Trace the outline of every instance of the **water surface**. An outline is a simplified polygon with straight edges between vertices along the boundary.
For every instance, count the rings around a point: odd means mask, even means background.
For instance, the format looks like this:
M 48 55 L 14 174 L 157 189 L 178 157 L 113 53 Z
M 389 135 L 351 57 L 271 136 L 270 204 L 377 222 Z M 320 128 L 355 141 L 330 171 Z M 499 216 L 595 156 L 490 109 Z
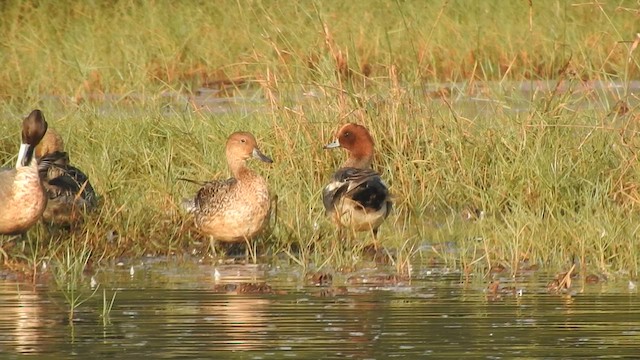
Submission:
M 467 281 L 460 273 L 442 268 L 419 268 L 407 279 L 379 269 L 365 268 L 350 274 L 335 274 L 320 287 L 296 268 L 261 265 L 202 265 L 197 262 L 150 259 L 148 261 L 102 269 L 93 275 L 98 291 L 77 308 L 73 325 L 67 321 L 69 304 L 51 280 L 39 285 L 7 279 L 0 282 L 0 353 L 5 355 L 34 354 L 56 358 L 78 355 L 91 358 L 148 356 L 152 358 L 176 357 L 266 359 L 301 358 L 315 359 L 322 358 L 386 359 L 395 358 L 509 358 L 520 356 L 534 358 L 637 357 L 640 337 L 640 309 L 636 291 L 626 284 L 606 281 L 590 285 L 575 281 L 570 291 L 559 294 L 548 292 L 546 284 L 553 277 L 532 273 L 516 278 L 496 275 L 494 280 L 500 281 L 500 290 L 494 293 L 486 289 L 491 279 L 471 278 Z M 102 317 L 104 295 L 108 303 L 115 292 L 115 302 L 105 321 Z M 91 294 L 88 275 L 83 299 Z

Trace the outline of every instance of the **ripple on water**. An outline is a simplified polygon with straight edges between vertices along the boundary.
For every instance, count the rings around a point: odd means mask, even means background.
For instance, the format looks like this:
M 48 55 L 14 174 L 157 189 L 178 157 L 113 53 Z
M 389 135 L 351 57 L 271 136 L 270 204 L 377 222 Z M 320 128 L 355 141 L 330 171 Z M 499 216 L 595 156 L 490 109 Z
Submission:
M 252 350 L 250 357 L 257 359 L 277 359 L 287 356 L 309 358 L 414 358 L 419 356 L 500 358 L 516 356 L 543 357 L 559 356 L 567 358 L 605 353 L 610 356 L 635 356 L 640 324 L 637 294 L 629 291 L 626 284 L 604 284 L 585 285 L 578 293 L 549 294 L 545 284 L 553 277 L 533 274 L 518 279 L 500 278 L 501 286 L 522 289 L 520 293 L 506 292 L 497 298 L 487 291 L 487 281 L 473 278 L 466 284 L 460 273 L 439 269 L 416 268 L 412 278 L 395 278 L 374 268 L 351 274 L 337 274 L 318 282 L 301 274 L 297 268 L 280 267 L 277 271 L 266 265 L 211 265 L 173 263 L 167 260 L 139 263 L 133 276 L 128 273 L 128 265 L 102 270 L 94 276 L 108 301 L 115 295 L 114 307 L 102 321 L 103 295 L 101 290 L 92 295 L 88 285 L 79 294 L 84 302 L 78 307 L 73 327 L 66 322 L 68 306 L 63 293 L 48 285 L 33 286 L 11 280 L 0 281 L 0 350 L 6 354 L 32 353 L 53 355 L 88 354 L 98 357 L 136 356 L 167 357 L 187 356 L 214 357 L 222 352 Z

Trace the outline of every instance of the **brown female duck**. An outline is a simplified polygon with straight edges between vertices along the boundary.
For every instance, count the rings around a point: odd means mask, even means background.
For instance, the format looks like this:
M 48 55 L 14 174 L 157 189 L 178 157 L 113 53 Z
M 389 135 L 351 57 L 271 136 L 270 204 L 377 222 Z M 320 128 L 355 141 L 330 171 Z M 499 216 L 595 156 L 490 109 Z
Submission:
M 246 166 L 246 161 L 252 157 L 268 163 L 273 162 L 259 150 L 256 140 L 253 135 L 247 132 L 237 132 L 230 135 L 226 144 L 226 158 L 233 177 L 225 180 L 217 180 L 206 182 L 193 199 L 185 200 L 182 206 L 194 215 L 196 227 L 203 233 L 210 236 L 215 240 L 225 242 L 234 242 L 250 240 L 260 233 L 267 224 L 270 211 L 270 198 L 268 186 L 266 180 Z

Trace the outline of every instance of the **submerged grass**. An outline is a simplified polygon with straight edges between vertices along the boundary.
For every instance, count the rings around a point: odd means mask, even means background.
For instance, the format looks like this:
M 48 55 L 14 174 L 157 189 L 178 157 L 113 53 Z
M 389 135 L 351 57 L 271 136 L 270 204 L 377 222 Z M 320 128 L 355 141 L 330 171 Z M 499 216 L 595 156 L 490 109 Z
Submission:
M 483 2 L 304 2 L 284 7 L 276 2 L 176 3 L 79 3 L 19 2 L 3 4 L 1 29 L 9 35 L 0 42 L 0 97 L 6 99 L 0 109 L 7 121 L 0 122 L 0 158 L 6 164 L 14 163 L 21 116 L 35 106 L 43 108 L 50 125 L 63 135 L 72 162 L 87 173 L 102 198 L 101 208 L 76 229 L 47 229 L 40 225 L 29 233 L 29 246 L 5 249 L 10 259 L 26 258 L 33 269 L 41 259 L 64 256 L 68 244 L 85 244 L 95 260 L 147 254 L 206 253 L 209 242 L 199 236 L 178 206 L 183 197 L 193 196 L 198 187 L 177 178 L 204 180 L 228 176 L 223 150 L 227 135 L 239 129 L 254 132 L 263 151 L 275 160 L 272 166 L 250 165 L 267 177 L 278 203 L 270 234 L 260 241 L 262 253 L 281 254 L 304 267 L 349 268 L 358 265 L 368 234 L 351 244 L 335 247 L 335 231 L 323 214 L 320 191 L 345 154 L 321 150 L 341 123 L 352 121 L 368 126 L 376 142 L 375 167 L 388 182 L 395 198 L 394 213 L 381 228 L 382 244 L 391 250 L 398 272 L 408 272 L 419 251 L 427 245 L 437 257 L 454 267 L 485 271 L 503 265 L 513 270 L 537 264 L 556 269 L 575 264 L 607 275 L 638 274 L 638 152 L 636 99 L 628 86 L 597 92 L 590 80 L 616 81 L 625 86 L 638 75 L 638 53 L 633 51 L 638 4 L 571 4 L 563 1 L 539 3 L 491 1 Z M 215 96 L 253 95 L 241 106 L 200 97 L 195 90 L 202 86 L 223 90 Z M 534 79 L 555 79 L 551 86 L 527 93 L 512 89 L 518 86 L 535 86 Z M 425 91 L 423 81 L 461 81 L 463 85 Z M 199 107 L 204 104 L 229 107 L 229 111 L 211 112 Z
M 78 307 L 88 300 L 93 297 L 98 288 L 91 290 L 88 285 L 85 279 L 84 273 L 91 258 L 91 250 L 86 242 L 77 245 L 72 242 L 69 244 L 52 259 L 53 278 L 63 296 L 68 308 L 68 321 L 71 326 L 73 324 Z

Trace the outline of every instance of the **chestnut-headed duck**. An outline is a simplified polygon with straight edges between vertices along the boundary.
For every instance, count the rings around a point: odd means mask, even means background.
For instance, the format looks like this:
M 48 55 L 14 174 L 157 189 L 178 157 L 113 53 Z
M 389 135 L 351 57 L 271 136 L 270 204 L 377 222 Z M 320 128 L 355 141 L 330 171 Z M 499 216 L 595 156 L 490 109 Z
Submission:
M 235 132 L 229 136 L 226 145 L 226 158 L 233 177 L 225 180 L 215 180 L 204 183 L 194 198 L 183 201 L 182 205 L 186 210 L 194 215 L 195 225 L 204 234 L 209 236 L 214 240 L 225 242 L 232 242 L 247 241 L 260 234 L 268 222 L 271 203 L 267 181 L 246 166 L 246 161 L 252 157 L 267 163 L 274 162 L 259 150 L 256 140 L 252 134 L 247 132 Z
M 67 154 L 64 150 L 64 142 L 61 136 L 53 129 L 49 129 L 40 143 L 36 148 L 36 156 L 39 162 L 39 174 L 49 200 L 43 215 L 43 219 L 46 223 L 56 225 L 69 226 L 81 221 L 85 213 L 96 208 L 98 202 L 97 196 L 87 176 L 79 169 L 71 165 Z
M 339 227 L 346 227 L 356 231 L 372 231 L 374 238 L 377 238 L 378 228 L 388 216 L 392 208 L 392 201 L 387 187 L 377 172 L 371 169 L 374 150 L 374 143 L 369 131 L 363 126 L 350 123 L 341 127 L 337 133 L 335 141 L 324 146 L 325 149 L 344 148 L 348 153 L 348 158 L 343 164 L 333 175 L 329 183 L 323 188 L 323 201 L 326 213 Z
M 47 197 L 38 174 L 38 166 L 35 156 L 35 149 L 47 131 L 47 124 L 41 110 L 33 110 L 23 121 L 22 127 L 21 144 L 15 168 L 0 170 L 0 234 L 14 235 L 24 233 L 39 220 L 45 209 L 47 202 Z
M 49 127 L 46 132 L 44 136 L 36 147 L 35 152 L 36 159 L 42 159 L 45 155 L 53 153 L 57 151 L 64 151 L 64 142 L 60 134 L 53 128 Z

